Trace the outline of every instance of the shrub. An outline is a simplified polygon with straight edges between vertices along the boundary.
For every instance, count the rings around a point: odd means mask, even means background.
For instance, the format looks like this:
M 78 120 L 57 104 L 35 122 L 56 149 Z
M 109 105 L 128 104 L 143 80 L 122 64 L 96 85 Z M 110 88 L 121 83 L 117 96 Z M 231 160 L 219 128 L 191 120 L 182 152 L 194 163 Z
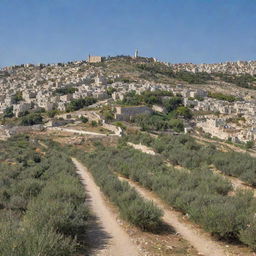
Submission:
M 12 118 L 14 115 L 13 111 L 13 107 L 11 106 L 12 107 L 7 107 L 4 111 L 3 117 L 6 118 Z
M 21 125 L 28 126 L 37 124 L 41 124 L 43 120 L 42 116 L 40 115 L 42 114 L 36 113 L 31 113 L 27 115 L 22 117 L 20 123 Z
M 50 147 L 46 150 L 44 147 L 45 154 L 39 156 L 34 150 L 39 147 L 36 141 L 30 139 L 26 136 L 18 136 L 12 138 L 5 142 L 0 142 L 0 151 L 6 152 L 1 156 L 5 163 L 0 162 L 0 255 L 7 256 L 11 255 L 15 256 L 50 255 L 54 256 L 59 255 L 75 255 L 78 251 L 78 247 L 86 242 L 84 238 L 90 214 L 85 202 L 85 196 L 83 187 L 75 173 L 75 168 L 71 161 L 63 152 L 63 147 L 60 153 Z M 6 164 L 7 160 L 13 164 Z
M 81 116 L 80 119 L 83 123 L 87 123 L 88 122 L 88 118 L 83 116 Z
M 253 218 L 251 218 L 249 223 L 247 225 L 245 229 L 240 232 L 239 237 L 242 242 L 250 247 L 254 250 L 256 250 L 256 220 L 254 215 Z
M 92 122 L 91 120 L 91 124 L 94 128 L 95 127 L 99 124 L 94 120 Z
M 84 97 L 86 98 L 79 99 L 75 99 L 73 100 L 69 103 L 68 103 L 66 108 L 68 112 L 70 112 L 78 110 L 82 108 L 93 104 L 97 102 L 97 100 L 95 98 L 91 97 Z
M 51 110 L 47 112 L 47 116 L 50 118 L 54 118 L 55 116 L 58 112 L 57 110 Z
M 173 207 L 187 214 L 194 221 L 199 224 L 206 230 L 223 239 L 235 241 L 239 240 L 243 242 L 248 239 L 248 232 L 254 232 L 254 227 L 249 225 L 253 222 L 251 216 L 255 216 L 256 202 L 251 192 L 238 192 L 232 197 L 227 195 L 232 189 L 230 182 L 206 169 L 176 170 L 170 167 L 167 167 L 159 156 L 151 156 L 120 144 L 117 149 L 111 148 L 106 148 L 96 152 L 97 158 L 93 158 L 99 165 L 103 164 L 112 170 L 139 183 L 146 188 L 155 192 L 160 198 L 168 203 Z M 178 138 L 179 143 L 190 149 L 197 149 L 187 136 L 182 136 Z M 125 205 L 125 201 L 122 196 L 122 203 L 129 213 L 133 209 Z M 253 248 L 254 238 L 245 243 Z M 118 184 L 110 185 L 117 190 Z M 208 148 L 209 151 L 215 148 Z M 134 217 L 135 218 L 134 214 L 128 214 Z M 102 182 L 106 183 L 106 179 Z
M 123 182 L 118 179 L 111 171 L 103 158 L 102 159 L 103 155 L 99 152 L 85 156 L 79 156 L 80 160 L 85 163 L 89 168 L 96 182 L 104 193 L 119 209 L 121 217 L 143 230 L 155 231 L 161 222 L 160 218 L 162 217 L 162 211 L 159 209 L 151 202 L 144 200 L 135 190 L 131 188 L 127 182 Z

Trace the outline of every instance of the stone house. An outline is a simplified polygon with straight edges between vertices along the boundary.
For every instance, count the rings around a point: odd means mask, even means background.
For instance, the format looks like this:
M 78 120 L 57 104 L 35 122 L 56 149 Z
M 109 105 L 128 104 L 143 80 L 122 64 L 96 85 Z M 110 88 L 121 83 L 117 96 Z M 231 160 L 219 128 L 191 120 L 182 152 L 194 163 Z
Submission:
M 102 57 L 100 56 L 90 56 L 89 54 L 88 58 L 88 62 L 91 63 L 97 63 L 102 62 Z
M 119 106 L 117 107 L 116 108 L 116 112 L 114 116 L 116 120 L 123 121 L 129 121 L 133 118 L 140 115 L 151 114 L 153 113 L 152 109 L 146 106 L 139 106 L 123 107 Z
M 23 113 L 30 110 L 31 108 L 31 104 L 29 103 L 21 102 L 18 104 L 14 104 L 13 107 L 13 112 L 16 117 L 18 117 Z

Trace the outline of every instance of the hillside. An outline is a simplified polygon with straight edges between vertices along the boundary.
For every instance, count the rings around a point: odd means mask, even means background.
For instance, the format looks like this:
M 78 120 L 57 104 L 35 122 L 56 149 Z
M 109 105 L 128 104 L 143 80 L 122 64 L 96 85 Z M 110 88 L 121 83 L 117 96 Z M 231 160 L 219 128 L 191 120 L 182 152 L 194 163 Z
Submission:
M 109 83 L 118 81 L 126 83 L 143 83 L 147 82 L 152 83 L 161 83 L 176 84 L 180 83 L 187 84 L 192 84 L 200 86 L 205 85 L 206 89 L 210 89 L 214 86 L 220 88 L 234 91 L 240 89 L 236 87 L 253 89 L 256 84 L 255 79 L 256 66 L 255 62 L 240 62 L 213 64 L 202 64 L 198 65 L 190 64 L 169 64 L 161 62 L 157 62 L 152 58 L 139 57 L 135 59 L 127 56 L 112 57 L 104 58 L 102 63 L 88 63 L 85 61 L 51 64 L 46 65 L 42 64 L 35 65 L 29 64 L 24 65 L 7 67 L 2 69 L 0 76 L 0 82 L 1 88 L 9 89 L 12 84 L 12 88 L 23 86 L 29 89 L 33 89 L 35 85 L 43 90 L 58 87 L 58 85 L 67 85 L 78 86 L 84 83 L 88 83 L 98 74 L 104 75 Z
M 46 65 L 25 65 L 7 68 L 0 73 L 1 109 L 0 174 L 0 216 L 0 254 L 4 256 L 14 255 L 19 256 L 27 255 L 68 256 L 81 255 L 110 256 L 160 256 L 203 255 L 208 256 L 237 255 L 252 256 L 256 250 L 255 233 L 256 186 L 254 148 L 256 137 L 255 121 L 256 111 L 255 103 L 256 91 L 255 75 L 249 75 L 242 68 L 239 74 L 222 67 L 217 71 L 199 70 L 186 71 L 187 67 L 178 69 L 170 64 L 162 63 L 150 58 L 119 56 L 106 58 L 96 64 L 84 61 Z

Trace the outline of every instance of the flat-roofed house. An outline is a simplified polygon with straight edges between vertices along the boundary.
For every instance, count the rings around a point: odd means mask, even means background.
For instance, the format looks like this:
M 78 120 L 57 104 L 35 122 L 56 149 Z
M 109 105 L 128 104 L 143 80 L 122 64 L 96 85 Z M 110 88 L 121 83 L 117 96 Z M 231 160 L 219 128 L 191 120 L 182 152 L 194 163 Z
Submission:
M 102 62 L 102 57 L 100 56 L 90 56 L 89 54 L 88 58 L 88 62 L 91 63 L 97 63 Z
M 146 106 L 139 106 L 123 107 L 119 106 L 117 107 L 116 108 L 115 119 L 121 121 L 130 121 L 132 118 L 140 115 L 151 114 L 153 113 L 152 109 Z

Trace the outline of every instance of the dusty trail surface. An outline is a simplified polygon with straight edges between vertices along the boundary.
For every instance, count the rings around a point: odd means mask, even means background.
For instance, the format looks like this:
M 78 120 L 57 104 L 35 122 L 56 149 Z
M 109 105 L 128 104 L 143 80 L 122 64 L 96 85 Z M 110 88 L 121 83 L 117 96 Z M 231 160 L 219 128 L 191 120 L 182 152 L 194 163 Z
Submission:
M 93 255 L 102 256 L 135 256 L 139 255 L 138 249 L 135 246 L 131 241 L 127 233 L 121 228 L 117 222 L 116 217 L 106 204 L 101 192 L 97 185 L 95 184 L 91 175 L 88 171 L 86 167 L 82 165 L 79 161 L 74 158 L 71 159 L 77 168 L 78 172 L 82 179 L 82 181 L 86 188 L 88 196 L 91 198 L 90 204 L 92 209 L 94 213 L 98 219 L 102 228 L 109 236 L 108 240 L 104 246 L 104 248 L 100 248 L 96 249 Z M 103 238 L 101 238 L 94 234 L 95 241 Z
M 138 150 L 142 151 L 144 153 L 152 155 L 156 155 L 156 154 L 153 149 L 144 145 L 140 144 L 136 144 L 129 142 L 127 144 L 133 147 Z
M 224 247 L 220 245 L 209 237 L 201 233 L 191 225 L 185 222 L 180 220 L 180 214 L 175 211 L 170 209 L 166 204 L 152 193 L 143 188 L 134 182 L 128 179 L 122 177 L 118 177 L 122 180 L 125 180 L 141 194 L 145 198 L 154 202 L 157 206 L 163 210 L 164 214 L 163 220 L 170 225 L 174 227 L 177 232 L 181 234 L 181 236 L 189 242 L 198 251 L 200 255 L 209 256 L 221 256 L 230 255 L 230 253 L 226 251 Z

